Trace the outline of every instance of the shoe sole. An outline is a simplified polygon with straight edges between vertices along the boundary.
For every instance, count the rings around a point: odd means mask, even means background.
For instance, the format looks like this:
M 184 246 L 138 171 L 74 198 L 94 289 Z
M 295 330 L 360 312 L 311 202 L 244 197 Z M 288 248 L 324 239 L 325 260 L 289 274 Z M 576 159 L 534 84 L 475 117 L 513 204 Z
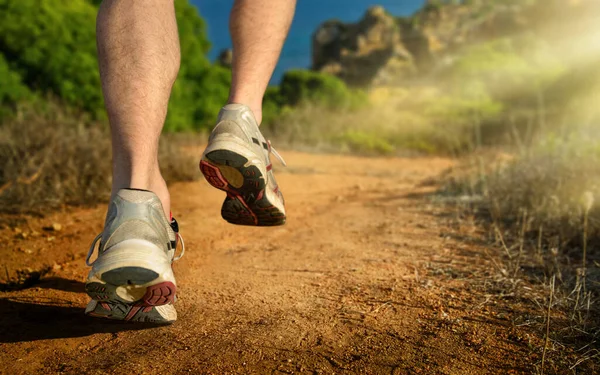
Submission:
M 97 307 L 91 311 L 86 311 L 86 315 L 116 320 L 136 322 L 145 322 L 163 324 L 169 324 L 175 320 L 166 320 L 159 314 L 157 314 L 155 308 L 174 303 L 176 294 L 176 285 L 168 281 L 146 286 L 147 287 L 136 285 L 134 287 L 143 288 L 144 293 L 141 299 L 133 302 L 124 300 L 118 293 L 118 289 L 124 287 L 124 285 L 115 285 L 107 283 L 95 282 L 87 283 L 85 287 L 86 292 L 103 310 L 100 314 Z M 128 284 L 128 288 L 134 284 Z
M 214 150 L 206 154 L 200 162 L 200 169 L 206 179 L 213 187 L 225 191 L 227 195 L 222 207 L 221 213 L 223 218 L 230 223 L 239 225 L 260 226 L 272 226 L 283 225 L 286 220 L 285 214 L 269 200 L 265 193 L 266 179 L 259 167 L 250 163 L 248 159 L 244 156 L 229 150 Z
M 93 300 L 88 303 L 84 314 L 92 317 L 99 318 L 131 322 L 162 325 L 171 324 L 175 322 L 177 318 L 177 314 L 173 305 L 154 306 L 146 307 L 115 302 L 100 302 Z
M 152 244 L 142 240 L 128 240 L 120 243 L 111 248 L 99 259 L 95 262 L 86 282 L 85 292 L 105 310 L 99 315 L 94 312 L 86 310 L 86 314 L 105 318 L 129 321 L 141 321 L 152 320 L 149 314 L 154 308 L 174 303 L 177 289 L 172 271 L 169 263 L 165 264 L 158 263 L 153 264 L 148 260 L 157 259 L 157 255 L 165 252 Z M 169 323 L 163 321 L 157 323 Z

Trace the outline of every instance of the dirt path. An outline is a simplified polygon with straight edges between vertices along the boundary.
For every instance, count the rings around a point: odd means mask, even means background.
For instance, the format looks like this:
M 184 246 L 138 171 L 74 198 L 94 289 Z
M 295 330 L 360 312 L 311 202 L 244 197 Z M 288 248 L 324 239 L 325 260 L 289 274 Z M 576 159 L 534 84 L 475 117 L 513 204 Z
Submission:
M 227 224 L 218 215 L 223 196 L 204 181 L 173 186 L 173 210 L 180 223 L 188 251 L 175 268 L 179 286 L 178 323 L 168 327 L 144 329 L 134 325 L 103 322 L 84 317 L 82 311 L 88 299 L 82 290 L 87 270 L 83 262 L 90 241 L 101 228 L 104 207 L 8 224 L 0 232 L 3 244 L 0 251 L 8 278 L 14 279 L 17 271 L 30 267 L 25 273 L 50 267 L 39 281 L 33 280 L 26 289 L 0 291 L 0 373 L 135 374 L 209 373 L 214 374 L 305 374 L 450 374 L 531 373 L 540 339 L 511 324 L 511 314 L 518 314 L 518 305 L 506 309 L 489 303 L 470 280 L 484 275 L 489 266 L 477 248 L 452 239 L 440 208 L 432 205 L 425 195 L 435 189 L 431 181 L 452 163 L 443 159 L 392 159 L 315 155 L 287 152 L 290 168 L 278 171 L 278 180 L 285 194 L 289 215 L 288 224 L 274 229 L 238 227 Z M 45 231 L 41 228 L 55 222 L 61 223 L 60 231 Z

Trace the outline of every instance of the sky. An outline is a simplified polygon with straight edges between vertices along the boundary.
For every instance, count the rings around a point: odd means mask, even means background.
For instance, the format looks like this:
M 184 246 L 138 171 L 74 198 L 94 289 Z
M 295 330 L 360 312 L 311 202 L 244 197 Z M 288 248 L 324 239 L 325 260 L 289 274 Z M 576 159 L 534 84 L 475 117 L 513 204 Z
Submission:
M 292 68 L 308 68 L 311 64 L 311 36 L 320 24 L 329 19 L 339 19 L 346 22 L 357 22 L 371 5 L 381 5 L 391 14 L 399 16 L 412 14 L 424 4 L 425 0 L 382 0 L 375 2 L 364 0 L 298 0 L 295 18 L 283 50 L 282 55 L 273 77 L 272 83 L 278 83 L 283 73 Z M 234 0 L 191 0 L 191 3 L 198 7 L 201 15 L 207 23 L 208 29 L 208 35 L 213 47 L 210 53 L 210 59 L 214 60 L 222 49 L 231 48 L 231 42 L 228 31 L 228 23 L 229 13 Z

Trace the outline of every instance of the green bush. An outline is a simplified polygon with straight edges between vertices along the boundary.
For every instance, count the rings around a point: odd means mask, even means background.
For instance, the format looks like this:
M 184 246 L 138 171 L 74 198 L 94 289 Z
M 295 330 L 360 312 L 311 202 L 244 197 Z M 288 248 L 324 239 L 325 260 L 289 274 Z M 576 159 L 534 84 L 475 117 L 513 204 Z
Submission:
M 451 90 L 460 95 L 471 98 L 483 95 L 488 95 L 497 100 L 508 100 L 534 97 L 546 88 L 564 72 L 564 67 L 559 63 L 557 58 L 550 54 L 547 45 L 534 38 L 529 36 L 518 39 L 503 38 L 480 44 L 467 48 L 457 59 L 446 73 L 450 77 Z M 472 89 L 477 86 L 477 90 Z
M 220 109 L 226 102 L 228 96 L 231 79 L 231 74 L 228 69 L 211 64 L 206 56 L 210 48 L 210 44 L 206 36 L 206 28 L 204 20 L 200 17 L 197 8 L 191 5 L 188 0 L 176 0 L 176 13 L 180 38 L 181 52 L 181 65 L 178 78 L 173 88 L 165 130 L 169 131 L 196 130 L 211 127 Z
M 352 152 L 365 153 L 386 154 L 390 154 L 395 151 L 395 147 L 387 140 L 386 140 L 384 135 L 380 135 L 369 132 L 357 130 L 348 130 L 338 138 L 338 142 L 345 148 Z
M 2 84 L 0 84 L 0 119 L 2 119 L 5 111 L 4 109 L 8 106 L 12 106 L 20 100 L 24 99 L 30 95 L 29 89 L 23 84 L 22 79 L 19 73 L 11 70 L 3 55 L 0 53 L 0 77 L 2 77 Z
M 331 109 L 346 109 L 360 106 L 361 102 L 366 101 L 366 97 L 362 92 L 349 89 L 343 81 L 334 76 L 307 70 L 291 70 L 286 73 L 282 80 L 280 88 L 280 95 L 281 105 L 297 106 L 302 103 L 307 102 L 315 103 Z
M 278 86 L 269 86 L 266 91 L 265 95 L 263 99 L 263 103 L 262 124 L 269 124 L 273 123 L 278 116 L 280 116 L 283 110 L 283 100 L 280 94 L 280 90 Z

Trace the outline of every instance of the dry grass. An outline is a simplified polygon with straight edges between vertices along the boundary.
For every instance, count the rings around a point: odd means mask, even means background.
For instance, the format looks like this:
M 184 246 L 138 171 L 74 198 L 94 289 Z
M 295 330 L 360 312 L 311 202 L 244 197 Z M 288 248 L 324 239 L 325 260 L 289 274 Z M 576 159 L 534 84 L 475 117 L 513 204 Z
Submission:
M 600 337 L 600 139 L 594 125 L 565 130 L 561 133 L 547 134 L 532 145 L 509 157 L 475 155 L 467 158 L 467 168 L 459 168 L 444 188 L 443 194 L 461 198 L 449 200 L 457 203 L 458 218 L 473 218 L 487 230 L 489 241 L 498 250 L 493 257 L 498 273 L 497 289 L 531 301 L 539 309 L 539 316 L 527 321 L 548 337 L 544 350 L 544 364 L 538 364 L 540 373 L 550 373 L 560 359 L 560 348 L 567 345 L 581 350 L 581 362 L 570 364 L 574 369 L 599 356 L 600 348 L 597 341 Z
M 20 108 L 16 116 L 12 119 L 4 121 L 0 127 L 0 163 L 3 167 L 0 173 L 0 211 L 6 213 L 42 212 L 68 204 L 72 205 L 89 204 L 105 201 L 109 197 L 111 180 L 111 154 L 108 127 L 104 124 L 92 123 L 84 116 L 65 109 L 57 103 L 51 101 L 44 104 L 29 104 Z M 181 141 L 172 137 L 167 137 L 161 146 L 160 158 L 165 178 L 168 182 L 194 179 L 198 176 L 195 159 L 191 156 L 181 152 L 179 145 Z
M 373 155 L 449 154 L 453 155 L 470 151 L 475 137 L 474 124 L 471 116 L 456 108 L 460 103 L 443 96 L 440 91 L 432 87 L 414 87 L 408 88 L 376 88 L 369 93 L 369 102 L 358 108 L 346 110 L 334 110 L 312 103 L 304 104 L 297 108 L 284 110 L 283 114 L 272 122 L 264 125 L 266 132 L 277 144 L 300 150 L 334 152 Z

